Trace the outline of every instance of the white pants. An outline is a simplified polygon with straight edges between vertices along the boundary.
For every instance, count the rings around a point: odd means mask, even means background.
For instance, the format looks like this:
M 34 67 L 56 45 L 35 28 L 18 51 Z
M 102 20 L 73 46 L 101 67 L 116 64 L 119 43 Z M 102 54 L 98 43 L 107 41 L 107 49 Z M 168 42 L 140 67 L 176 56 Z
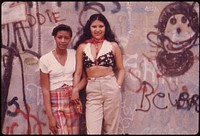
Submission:
M 115 76 L 109 76 L 102 77 L 89 80 L 86 89 L 86 120 L 87 134 L 118 134 L 118 129 L 121 110 L 121 99 L 122 101 L 121 95 L 121 91 L 118 87 Z

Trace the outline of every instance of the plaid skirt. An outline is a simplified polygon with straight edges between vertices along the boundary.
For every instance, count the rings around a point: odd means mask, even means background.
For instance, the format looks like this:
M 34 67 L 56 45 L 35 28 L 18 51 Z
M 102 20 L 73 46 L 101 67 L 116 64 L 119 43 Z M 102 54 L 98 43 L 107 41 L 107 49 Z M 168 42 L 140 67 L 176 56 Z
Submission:
M 80 134 L 80 118 L 79 120 L 80 115 L 76 113 L 71 103 L 70 102 L 71 100 L 72 86 L 69 86 L 65 85 L 60 88 L 52 91 L 50 92 L 51 104 L 53 114 L 57 122 L 58 129 L 57 134 Z

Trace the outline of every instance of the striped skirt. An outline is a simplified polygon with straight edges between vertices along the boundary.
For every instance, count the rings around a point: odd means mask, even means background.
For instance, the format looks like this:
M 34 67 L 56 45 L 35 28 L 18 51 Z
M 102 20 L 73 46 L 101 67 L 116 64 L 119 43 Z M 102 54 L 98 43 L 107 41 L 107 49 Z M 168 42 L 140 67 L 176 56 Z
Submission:
M 71 103 L 70 104 L 71 98 L 72 86 L 66 86 L 66 85 L 58 89 L 54 90 L 50 92 L 51 104 L 53 114 L 57 122 L 58 129 L 57 134 L 80 134 L 80 121 L 79 119 L 80 115 L 76 113 Z

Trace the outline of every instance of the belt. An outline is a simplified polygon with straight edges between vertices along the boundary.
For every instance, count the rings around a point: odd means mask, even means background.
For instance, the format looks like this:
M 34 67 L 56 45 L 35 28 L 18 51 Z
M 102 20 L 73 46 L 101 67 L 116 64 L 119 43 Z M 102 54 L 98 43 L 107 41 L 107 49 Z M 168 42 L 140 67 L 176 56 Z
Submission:
M 114 73 L 113 75 L 109 75 L 100 77 L 89 77 L 86 79 L 94 81 L 95 80 L 105 79 L 109 79 L 113 77 L 114 77 Z

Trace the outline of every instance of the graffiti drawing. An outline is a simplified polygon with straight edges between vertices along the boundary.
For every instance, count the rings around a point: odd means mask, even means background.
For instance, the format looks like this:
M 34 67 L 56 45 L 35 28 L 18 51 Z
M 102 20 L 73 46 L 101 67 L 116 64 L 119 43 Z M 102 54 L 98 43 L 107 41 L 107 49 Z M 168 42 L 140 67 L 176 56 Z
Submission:
M 165 76 L 169 76 L 173 77 L 182 75 L 183 74 L 189 70 L 192 66 L 194 61 L 194 56 L 192 52 L 188 49 L 198 45 L 197 44 L 196 42 L 199 36 L 199 29 L 198 15 L 194 8 L 195 3 L 191 5 L 187 3 L 183 2 L 176 2 L 170 4 L 164 8 L 160 15 L 157 26 L 156 26 L 158 29 L 158 33 L 153 32 L 149 32 L 147 35 L 148 40 L 149 40 L 157 46 L 162 49 L 162 50 L 158 52 L 158 54 L 156 58 L 157 66 L 161 73 Z M 156 35 L 158 40 L 158 42 L 153 41 L 150 36 L 152 35 Z

